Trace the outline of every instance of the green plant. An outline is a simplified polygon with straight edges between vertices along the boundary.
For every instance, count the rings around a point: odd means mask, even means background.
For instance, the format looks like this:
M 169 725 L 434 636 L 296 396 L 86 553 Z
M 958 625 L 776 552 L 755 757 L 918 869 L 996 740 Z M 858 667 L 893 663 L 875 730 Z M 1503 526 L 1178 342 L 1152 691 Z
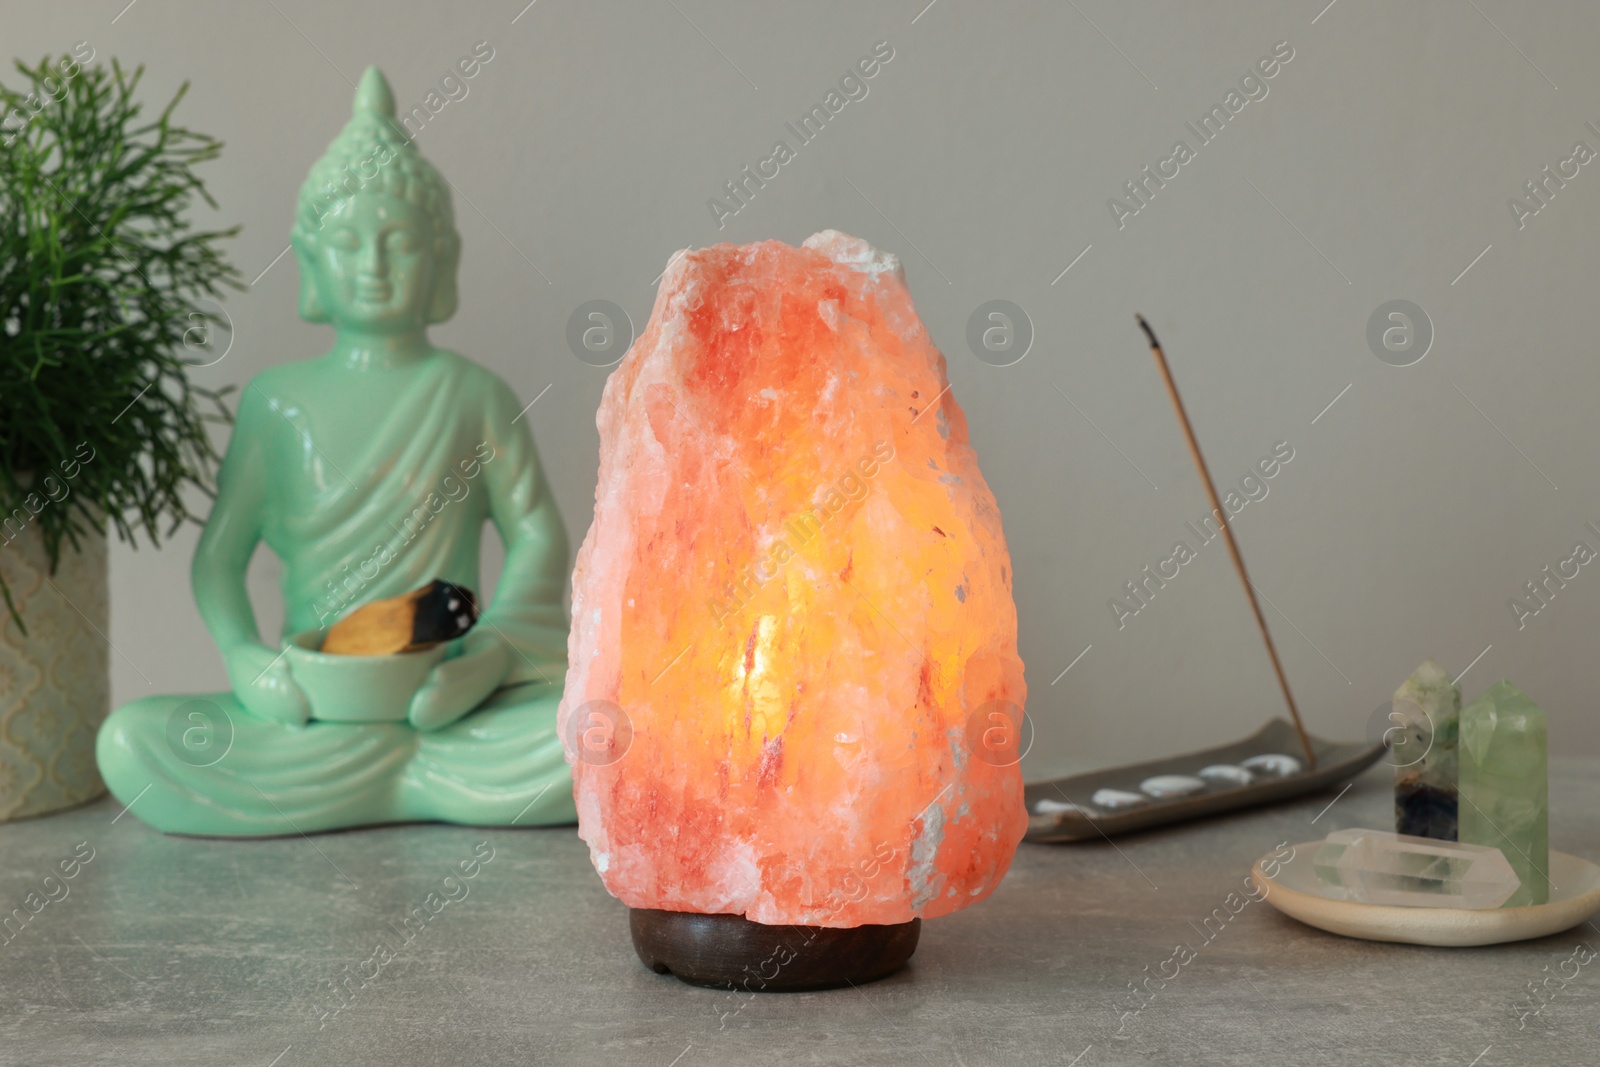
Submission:
M 127 74 L 114 59 L 109 70 L 67 58 L 16 67 L 27 83 L 17 91 L 0 84 L 0 425 L 0 529 L 8 542 L 28 523 L 38 523 L 53 572 L 64 545 L 109 522 L 130 543 L 141 527 L 155 544 L 193 516 L 183 498 L 189 486 L 210 494 L 218 457 L 206 424 L 230 419 L 221 391 L 190 383 L 187 373 L 223 319 L 198 301 L 220 295 L 221 286 L 244 289 L 217 244 L 239 230 L 195 231 L 187 217 L 196 197 L 217 206 L 192 168 L 219 155 L 221 141 L 171 124 L 187 82 L 153 121 L 134 98 L 144 67 Z M 7 606 L 22 625 L 9 590 L 0 579 Z

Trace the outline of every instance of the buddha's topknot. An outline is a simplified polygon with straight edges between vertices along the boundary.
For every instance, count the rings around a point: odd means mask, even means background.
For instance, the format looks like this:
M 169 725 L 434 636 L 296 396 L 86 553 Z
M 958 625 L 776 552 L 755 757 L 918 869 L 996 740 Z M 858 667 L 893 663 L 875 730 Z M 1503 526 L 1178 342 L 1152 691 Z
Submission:
M 324 215 L 360 192 L 381 192 L 411 202 L 424 211 L 432 221 L 436 254 L 449 258 L 458 245 L 449 186 L 438 171 L 420 154 L 397 119 L 393 94 L 383 74 L 375 67 L 367 68 L 354 99 L 353 116 L 322 157 L 313 164 L 300 191 L 294 225 L 294 238 L 314 242 L 321 228 Z

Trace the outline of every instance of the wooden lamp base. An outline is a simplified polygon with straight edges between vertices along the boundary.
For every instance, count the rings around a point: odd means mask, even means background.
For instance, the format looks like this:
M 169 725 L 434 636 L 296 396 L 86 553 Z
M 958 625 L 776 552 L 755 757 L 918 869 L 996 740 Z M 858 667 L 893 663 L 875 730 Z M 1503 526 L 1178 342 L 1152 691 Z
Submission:
M 635 950 L 644 965 L 659 974 L 671 973 L 687 984 L 752 992 L 816 990 L 875 981 L 901 969 L 914 952 L 920 935 L 921 919 L 899 924 L 836 928 L 791 925 L 771 926 L 732 914 L 705 914 L 649 909 L 630 909 L 630 927 Z

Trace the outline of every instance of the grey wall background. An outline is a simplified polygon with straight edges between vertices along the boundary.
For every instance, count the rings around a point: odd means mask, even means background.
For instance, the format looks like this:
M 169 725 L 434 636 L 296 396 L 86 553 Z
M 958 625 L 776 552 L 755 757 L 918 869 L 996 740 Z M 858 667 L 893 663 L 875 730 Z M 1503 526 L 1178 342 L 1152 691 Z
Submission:
M 1549 709 L 1554 748 L 1600 752 L 1594 704 L 1600 565 L 1588 565 L 1522 627 L 1507 602 L 1582 540 L 1600 550 L 1595 404 L 1600 161 L 1582 167 L 1521 230 L 1506 201 L 1582 142 L 1600 152 L 1599 8 L 1571 2 L 1313 0 L 1213 3 L 727 3 L 716 0 L 378 2 L 114 0 L 51 5 L 8 2 L 2 53 L 34 58 L 88 40 L 100 57 L 145 64 L 151 103 L 191 80 L 180 119 L 229 143 L 208 173 L 221 224 L 244 224 L 231 256 L 253 286 L 228 301 L 234 347 L 202 380 L 241 383 L 271 363 L 321 354 L 332 335 L 295 317 L 296 265 L 282 253 L 303 174 L 347 118 L 354 78 L 377 62 L 409 107 L 481 39 L 495 57 L 416 139 L 459 189 L 462 309 L 435 338 L 497 369 L 527 401 L 548 387 L 529 418 L 575 545 L 590 522 L 598 443 L 593 418 L 606 374 L 567 350 L 566 319 L 585 300 L 612 299 L 643 329 L 660 271 L 674 249 L 845 229 L 901 255 L 922 316 L 944 352 L 982 464 L 1006 516 L 1037 739 L 1023 766 L 1031 778 L 1233 739 L 1283 710 L 1269 665 L 1221 542 L 1212 543 L 1121 630 L 1107 604 L 1208 510 L 1163 389 L 1130 316 L 1140 309 L 1158 328 L 1217 480 L 1235 481 L 1283 440 L 1295 455 L 1235 525 L 1308 725 L 1328 737 L 1360 737 L 1372 712 L 1424 655 L 1460 672 L 1466 697 L 1507 675 Z M 189 529 L 163 547 L 113 550 L 114 699 L 225 687 L 222 668 L 188 596 Z M 759 158 L 879 40 L 895 55 L 813 142 L 721 230 L 705 202 Z M 1033 323 L 1032 350 L 1012 367 L 982 363 L 964 341 L 969 315 L 991 298 L 1017 303 Z M 1369 316 L 1391 298 L 1416 302 L 1436 331 L 1428 356 L 1406 368 L 1380 362 L 1365 339 Z M 1185 131 L 1282 40 L 1295 56 L 1207 146 Z M 1120 230 L 1106 202 L 1183 138 L 1197 155 Z M 274 562 L 258 557 L 252 582 L 265 629 L 278 627 Z

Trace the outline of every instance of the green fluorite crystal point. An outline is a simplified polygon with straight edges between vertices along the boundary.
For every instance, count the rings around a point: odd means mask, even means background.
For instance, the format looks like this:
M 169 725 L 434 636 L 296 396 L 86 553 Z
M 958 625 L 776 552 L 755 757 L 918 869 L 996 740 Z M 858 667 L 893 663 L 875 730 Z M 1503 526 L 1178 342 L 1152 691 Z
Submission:
M 1500 848 L 1523 884 L 1504 906 L 1548 903 L 1549 896 L 1548 795 L 1547 725 L 1545 713 L 1516 687 L 1503 679 L 1463 709 L 1460 715 L 1459 752 L 1459 842 Z
M 1394 694 L 1390 719 L 1393 725 L 1387 733 L 1391 744 L 1390 760 L 1395 766 L 1395 825 L 1399 834 L 1450 841 L 1457 840 L 1458 803 L 1457 788 L 1457 753 L 1460 694 L 1447 673 L 1432 659 L 1424 661 Z

